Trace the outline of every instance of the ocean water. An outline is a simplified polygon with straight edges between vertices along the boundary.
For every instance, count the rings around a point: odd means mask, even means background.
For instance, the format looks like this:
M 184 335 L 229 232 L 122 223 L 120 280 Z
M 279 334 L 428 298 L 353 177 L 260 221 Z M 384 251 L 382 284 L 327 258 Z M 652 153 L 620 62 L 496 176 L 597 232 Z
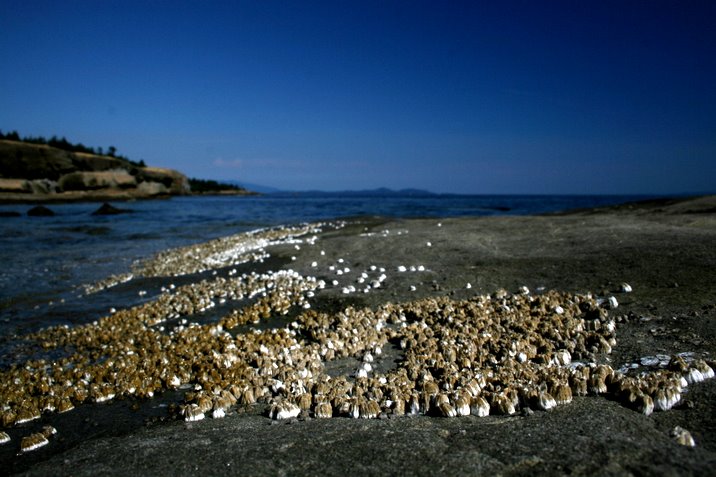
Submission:
M 460 196 L 456 195 L 339 197 L 316 194 L 290 196 L 284 195 L 249 197 L 179 197 L 168 200 L 144 201 L 114 204 L 119 207 L 131 209 L 134 213 L 111 216 L 92 216 L 100 203 L 55 204 L 48 206 L 57 214 L 52 217 L 27 217 L 28 205 L 0 205 L 0 212 L 18 211 L 22 217 L 0 217 L 0 341 L 37 328 L 68 320 L 65 304 L 79 297 L 82 285 L 92 283 L 114 274 L 129 272 L 133 262 L 149 257 L 162 250 L 265 227 L 359 216 L 412 217 L 443 217 L 499 215 L 528 215 L 615 204 L 648 198 L 644 196 Z M 82 308 L 74 307 L 72 313 L 82 313 Z

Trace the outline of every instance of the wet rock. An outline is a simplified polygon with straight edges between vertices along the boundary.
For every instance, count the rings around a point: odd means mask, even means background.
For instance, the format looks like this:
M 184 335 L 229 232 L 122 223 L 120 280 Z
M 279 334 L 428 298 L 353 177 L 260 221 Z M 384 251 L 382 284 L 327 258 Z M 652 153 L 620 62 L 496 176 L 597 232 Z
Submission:
M 96 210 L 91 215 L 115 215 L 134 212 L 129 209 L 123 209 L 115 207 L 110 204 L 105 202 Z
M 56 214 L 52 210 L 42 205 L 38 205 L 30 209 L 27 213 L 28 216 L 43 217 L 53 216 Z

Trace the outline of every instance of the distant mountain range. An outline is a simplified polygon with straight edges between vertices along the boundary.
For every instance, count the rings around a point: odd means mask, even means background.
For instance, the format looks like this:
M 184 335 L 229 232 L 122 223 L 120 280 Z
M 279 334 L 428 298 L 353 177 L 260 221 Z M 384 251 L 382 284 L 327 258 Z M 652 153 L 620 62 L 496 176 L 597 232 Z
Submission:
M 324 191 L 319 190 L 297 191 L 287 191 L 265 186 L 238 181 L 223 181 L 255 192 L 279 196 L 294 196 L 335 197 L 422 197 L 435 196 L 437 194 L 424 190 L 410 188 L 406 189 L 395 190 L 387 188 L 380 188 L 364 190 Z
M 242 181 L 230 180 L 221 180 L 218 182 L 234 185 L 245 189 L 254 192 L 262 194 L 271 194 L 281 192 L 279 189 L 267 186 Z

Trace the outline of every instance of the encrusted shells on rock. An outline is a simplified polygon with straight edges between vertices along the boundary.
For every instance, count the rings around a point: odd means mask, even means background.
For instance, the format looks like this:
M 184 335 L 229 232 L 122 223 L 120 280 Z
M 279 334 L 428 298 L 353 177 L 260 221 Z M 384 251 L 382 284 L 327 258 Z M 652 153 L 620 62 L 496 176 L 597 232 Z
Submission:
M 189 421 L 189 422 L 201 420 L 205 418 L 204 412 L 196 403 L 192 403 L 184 406 L 183 405 L 182 412 L 185 421 Z
M 477 396 L 472 399 L 470 410 L 471 408 L 471 414 L 480 417 L 485 417 L 489 415 L 490 411 L 490 406 L 483 396 Z
M 20 450 L 23 453 L 32 451 L 44 446 L 48 444 L 49 442 L 46 436 L 42 433 L 34 433 L 21 439 Z
M 513 401 L 508 396 L 503 393 L 493 395 L 492 409 L 498 414 L 509 415 L 515 414 L 516 410 Z
M 640 412 L 649 412 L 648 397 L 659 400 L 652 406 L 663 411 L 678 400 L 678 390 L 666 392 L 671 384 L 634 382 L 634 399 L 622 391 L 619 375 L 608 366 L 594 364 L 615 345 L 616 324 L 594 296 L 547 291 L 536 294 L 499 291 L 492 296 L 477 296 L 464 300 L 436 297 L 363 309 L 348 308 L 329 314 L 304 306 L 322 287 L 320 280 L 287 270 L 212 278 L 185 285 L 171 286 L 154 300 L 110 315 L 84 327 L 49 329 L 35 336 L 49 347 L 68 347 L 94 363 L 96 350 L 101 348 L 103 361 L 96 365 L 68 359 L 56 366 L 33 362 L 0 375 L 0 400 L 12 403 L 2 412 L 4 424 L 10 426 L 27 417 L 110 396 L 149 396 L 154 392 L 183 385 L 191 388 L 178 408 L 186 421 L 199 420 L 207 414 L 221 418 L 233 404 L 244 406 L 257 402 L 267 406 L 271 419 L 296 418 L 302 410 L 321 418 L 340 416 L 375 418 L 385 414 L 467 415 L 514 414 L 518 408 L 548 409 L 570 402 L 573 395 L 612 394 Z M 217 322 L 203 325 L 191 322 L 192 317 L 221 302 L 238 304 Z M 329 362 L 343 359 L 357 360 L 359 367 L 355 376 L 328 374 Z M 693 368 L 706 377 L 708 364 L 686 363 L 674 358 L 671 380 Z M 256 326 L 262 319 L 283 317 L 291 312 L 291 319 L 282 328 Z M 382 358 L 394 345 L 401 356 L 390 371 L 381 369 L 394 357 Z M 24 383 L 20 392 L 7 384 L 16 381 Z M 236 332 L 242 324 L 250 330 Z M 354 361 L 344 369 L 356 369 Z
M 697 446 L 694 439 L 689 431 L 679 426 L 675 426 L 672 430 L 670 434 L 671 436 L 678 444 L 689 447 Z
M 680 401 L 681 396 L 677 389 L 670 387 L 662 388 L 656 390 L 654 397 L 654 409 L 658 411 L 665 411 L 669 410 L 674 406 Z
M 316 405 L 314 411 L 314 417 L 319 418 L 329 418 L 333 417 L 333 410 L 331 404 L 327 402 L 323 402 Z
M 448 402 L 441 402 L 437 407 L 437 414 L 443 417 L 456 417 L 458 414 L 454 407 Z
M 557 406 L 556 400 L 546 391 L 540 391 L 537 395 L 535 401 L 536 406 L 538 409 L 547 411 Z
M 277 420 L 281 420 L 295 418 L 300 414 L 301 410 L 297 405 L 291 402 L 287 401 L 283 401 L 276 403 L 271 407 L 269 411 L 269 415 L 272 419 Z
M 701 372 L 704 379 L 709 379 L 714 378 L 715 374 L 713 369 L 703 360 L 696 360 L 694 363 L 694 367 Z

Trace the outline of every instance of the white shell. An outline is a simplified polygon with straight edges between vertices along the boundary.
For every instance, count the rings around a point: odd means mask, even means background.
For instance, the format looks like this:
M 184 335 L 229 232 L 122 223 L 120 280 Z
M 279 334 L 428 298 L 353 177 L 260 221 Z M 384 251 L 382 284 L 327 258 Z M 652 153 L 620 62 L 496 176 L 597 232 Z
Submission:
M 684 429 L 677 425 L 671 432 L 671 436 L 675 439 L 678 444 L 689 447 L 693 447 L 696 445 L 695 441 L 688 430 Z

